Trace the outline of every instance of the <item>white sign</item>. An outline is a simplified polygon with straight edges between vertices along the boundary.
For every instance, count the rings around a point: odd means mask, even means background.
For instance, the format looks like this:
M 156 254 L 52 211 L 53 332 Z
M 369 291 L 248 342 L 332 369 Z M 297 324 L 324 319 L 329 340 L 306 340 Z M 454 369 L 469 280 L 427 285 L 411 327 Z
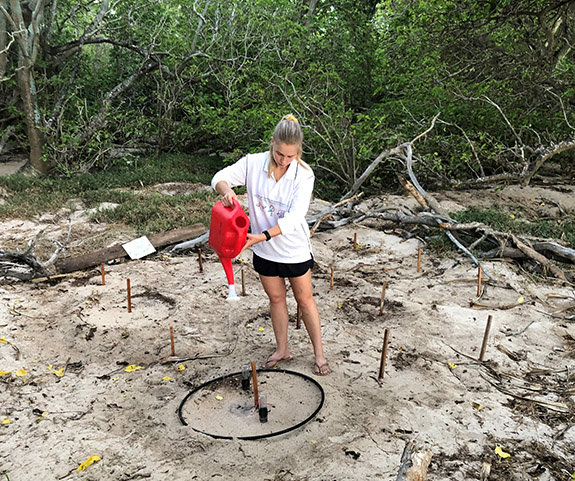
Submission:
M 127 243 L 122 245 L 122 246 L 131 259 L 139 259 L 148 255 L 152 253 L 156 252 L 156 250 L 147 237 L 143 236 Z

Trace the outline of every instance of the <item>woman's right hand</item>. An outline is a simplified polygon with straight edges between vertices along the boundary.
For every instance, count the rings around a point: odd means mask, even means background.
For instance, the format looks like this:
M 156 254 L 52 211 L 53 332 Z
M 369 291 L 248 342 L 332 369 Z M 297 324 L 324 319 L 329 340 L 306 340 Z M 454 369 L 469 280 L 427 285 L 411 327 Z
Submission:
M 236 193 L 232 190 L 231 189 L 223 195 L 221 199 L 222 203 L 225 207 L 233 207 L 233 199 L 237 199 Z

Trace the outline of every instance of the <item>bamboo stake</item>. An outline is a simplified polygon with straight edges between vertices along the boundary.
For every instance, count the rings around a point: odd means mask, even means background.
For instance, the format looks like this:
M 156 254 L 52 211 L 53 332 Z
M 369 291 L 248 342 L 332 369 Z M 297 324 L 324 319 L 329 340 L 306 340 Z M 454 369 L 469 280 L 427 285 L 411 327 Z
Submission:
M 421 258 L 422 250 L 421 246 L 418 246 L 417 266 L 417 273 L 419 273 L 421 268 Z
M 358 249 L 357 238 L 357 232 L 355 232 L 354 235 L 354 239 L 353 243 L 354 249 Z
M 386 291 L 387 285 L 387 281 L 383 281 L 382 291 L 381 295 L 380 306 L 379 310 L 378 315 L 382 315 L 383 314 L 383 310 L 385 298 Z
M 296 325 L 296 329 L 301 329 L 301 309 L 299 304 L 298 303 L 297 308 Z
M 330 281 L 330 290 L 333 290 L 334 284 L 334 268 L 332 265 L 330 268 L 331 272 Z
M 171 355 L 175 357 L 175 348 L 174 335 L 174 331 L 173 326 L 170 326 L 170 332 L 171 350 Z
M 259 404 L 258 391 L 257 374 L 256 363 L 252 361 L 251 363 L 252 375 L 252 381 L 253 385 L 254 397 L 255 407 L 257 408 Z
M 102 285 L 104 285 L 106 284 L 105 279 L 105 264 L 103 263 L 101 263 L 101 269 Z
M 492 322 L 492 317 L 490 314 L 488 317 L 487 323 L 484 334 L 483 341 L 479 358 L 479 362 L 483 362 L 487 346 L 488 339 L 491 326 Z
M 131 313 L 132 311 L 131 298 L 131 289 L 130 280 L 128 277 L 127 282 L 127 299 L 128 313 Z
M 242 266 L 241 271 L 241 276 L 242 292 L 242 296 L 246 296 L 245 277 L 245 266 Z
M 198 255 L 199 269 L 200 273 L 203 273 L 202 255 L 202 251 L 200 247 L 198 250 Z
M 479 297 L 481 296 L 482 288 L 482 270 L 481 266 L 478 267 L 477 286 L 477 297 Z
M 386 328 L 384 333 L 384 337 L 382 351 L 380 366 L 380 368 L 378 376 L 378 381 L 380 382 L 383 380 L 386 361 L 388 344 L 389 336 L 389 328 Z

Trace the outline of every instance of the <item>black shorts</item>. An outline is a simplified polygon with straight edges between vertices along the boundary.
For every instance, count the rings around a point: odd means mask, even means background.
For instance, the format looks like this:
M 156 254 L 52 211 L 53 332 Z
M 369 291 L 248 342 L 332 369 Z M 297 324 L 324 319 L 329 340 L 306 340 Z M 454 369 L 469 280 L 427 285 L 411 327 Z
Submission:
M 303 276 L 309 269 L 313 268 L 314 264 L 313 256 L 310 260 L 300 263 L 281 263 L 267 260 L 260 257 L 253 253 L 253 266 L 257 273 L 264 276 L 273 277 L 291 278 Z

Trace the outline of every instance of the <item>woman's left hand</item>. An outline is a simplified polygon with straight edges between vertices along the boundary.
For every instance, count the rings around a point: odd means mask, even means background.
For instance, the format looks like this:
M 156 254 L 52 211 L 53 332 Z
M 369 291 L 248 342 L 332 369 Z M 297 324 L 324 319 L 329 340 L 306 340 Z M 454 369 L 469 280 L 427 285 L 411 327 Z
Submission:
M 253 245 L 266 240 L 266 238 L 264 234 L 247 234 L 247 239 L 245 244 L 240 252 L 240 254 L 247 249 L 253 246 Z

